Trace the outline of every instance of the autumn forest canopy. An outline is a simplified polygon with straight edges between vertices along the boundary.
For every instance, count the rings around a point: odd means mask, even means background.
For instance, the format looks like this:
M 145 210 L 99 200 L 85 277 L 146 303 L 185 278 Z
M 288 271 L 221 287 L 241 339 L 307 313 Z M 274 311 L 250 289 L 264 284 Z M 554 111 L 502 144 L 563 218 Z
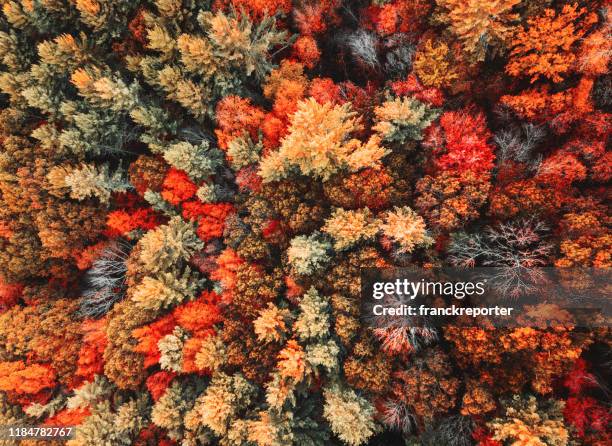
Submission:
M 611 445 L 611 329 L 580 327 L 560 308 L 544 327 L 528 321 L 543 313 L 536 304 L 521 328 L 475 326 L 461 319 L 439 328 L 403 325 L 374 328 L 360 318 L 360 271 L 364 268 L 412 267 L 609 268 L 612 264 L 609 200 L 611 107 L 612 5 L 608 0 L 0 0 L 0 426 L 76 426 L 74 437 L 66 441 L 23 440 L 21 445 L 118 446 L 540 446 Z

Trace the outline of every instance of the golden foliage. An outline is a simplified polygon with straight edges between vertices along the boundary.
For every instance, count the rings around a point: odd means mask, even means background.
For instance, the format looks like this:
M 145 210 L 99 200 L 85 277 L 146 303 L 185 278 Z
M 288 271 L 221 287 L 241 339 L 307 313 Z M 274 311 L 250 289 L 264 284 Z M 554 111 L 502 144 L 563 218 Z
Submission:
M 497 419 L 487 425 L 493 432 L 493 439 L 499 441 L 510 441 L 513 446 L 565 446 L 569 444 L 569 433 L 563 422 L 561 411 L 563 403 L 553 401 L 548 409 L 539 408 L 536 398 L 532 396 L 525 399 L 516 396 L 506 409 L 505 418 Z
M 345 210 L 341 208 L 336 208 L 327 220 L 321 230 L 326 233 L 332 236 L 334 240 L 334 249 L 339 250 L 347 249 L 354 246 L 357 242 L 370 240 L 375 237 L 380 223 L 373 215 L 369 209 L 365 208 L 357 210 Z
M 297 111 L 291 118 L 288 137 L 283 138 L 280 149 L 263 158 L 260 167 L 260 175 L 266 183 L 286 177 L 291 169 L 298 169 L 301 174 L 326 180 L 339 170 L 356 171 L 366 167 L 378 166 L 382 157 L 389 152 L 379 145 L 379 139 L 373 135 L 365 144 L 349 135 L 363 129 L 362 125 L 348 104 L 342 105 L 320 104 L 311 98 L 299 102 Z
M 279 361 L 278 361 L 277 366 L 281 377 L 285 379 L 289 379 L 296 383 L 302 382 L 308 370 L 304 349 L 294 340 L 289 340 L 283 350 L 281 350 L 278 356 Z
M 508 24 L 519 19 L 519 15 L 511 12 L 514 7 L 519 4 L 522 0 L 436 0 L 437 5 L 442 8 L 443 12 L 439 17 L 443 22 L 449 25 L 451 32 L 457 36 L 462 42 L 464 50 L 477 60 L 484 60 L 488 49 L 498 43 L 504 44 L 512 34 L 512 30 Z
M 280 309 L 272 303 L 268 303 L 268 307 L 260 311 L 260 315 L 254 322 L 254 330 L 259 341 L 266 342 L 278 342 L 283 339 L 288 329 L 287 324 L 291 314 L 288 309 Z
M 212 46 L 209 41 L 201 37 L 187 34 L 181 34 L 177 40 L 178 48 L 181 55 L 181 61 L 187 70 L 191 72 L 204 74 L 207 76 L 211 76 L 215 73 L 217 65 L 214 60 L 214 55 Z
M 451 62 L 449 55 L 449 47 L 445 42 L 441 41 L 435 44 L 431 38 L 425 42 L 418 50 L 415 56 L 413 65 L 415 73 L 425 86 L 440 88 L 441 87 L 447 87 L 459 76 Z
M 381 232 L 399 245 L 399 253 L 411 253 L 416 247 L 423 246 L 430 246 L 434 241 L 427 233 L 424 219 L 409 207 L 395 207 L 393 211 L 386 212 L 384 222 L 381 226 Z

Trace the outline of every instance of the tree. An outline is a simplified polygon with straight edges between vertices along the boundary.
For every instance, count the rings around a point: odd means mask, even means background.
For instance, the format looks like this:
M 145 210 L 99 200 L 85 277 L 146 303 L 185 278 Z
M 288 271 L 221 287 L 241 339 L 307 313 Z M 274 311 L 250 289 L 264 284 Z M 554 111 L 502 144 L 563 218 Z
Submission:
M 439 8 L 438 19 L 449 26 L 450 31 L 456 35 L 462 43 L 464 50 L 477 61 L 483 61 L 488 52 L 505 47 L 512 34 L 512 24 L 519 20 L 519 15 L 512 12 L 514 7 L 519 4 L 521 0 L 488 0 L 484 1 L 474 0 L 463 1 L 459 0 L 435 0 Z
M 295 168 L 304 175 L 327 180 L 334 173 L 340 170 L 356 171 L 365 168 L 379 165 L 379 161 L 388 152 L 379 146 L 379 138 L 371 137 L 365 144 L 349 136 L 363 128 L 348 104 L 341 106 L 328 104 L 319 104 L 313 98 L 299 103 L 297 112 L 291 117 L 289 133 L 282 141 L 280 149 L 263 158 L 260 167 L 260 174 L 266 183 L 287 177 L 290 169 Z
M 562 81 L 565 75 L 572 69 L 577 56 L 572 51 L 572 46 L 583 37 L 597 20 L 596 14 L 588 12 L 586 8 L 579 8 L 577 2 L 571 5 L 567 4 L 558 12 L 552 9 L 545 9 L 543 15 L 528 19 L 527 25 L 518 31 L 512 42 L 512 48 L 506 68 L 507 73 L 516 77 L 531 76 L 530 80 L 531 84 L 542 77 L 557 82 Z

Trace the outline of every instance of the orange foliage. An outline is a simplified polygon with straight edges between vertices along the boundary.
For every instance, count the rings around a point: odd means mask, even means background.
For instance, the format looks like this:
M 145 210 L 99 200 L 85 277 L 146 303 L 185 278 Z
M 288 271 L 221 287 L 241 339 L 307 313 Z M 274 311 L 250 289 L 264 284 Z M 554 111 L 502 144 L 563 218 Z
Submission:
M 13 231 L 10 228 L 9 224 L 7 222 L 1 221 L 0 222 L 0 237 L 2 238 L 11 239 L 9 238 L 13 235 Z
M 335 10 L 341 5 L 341 0 L 321 0 L 319 1 L 307 1 L 298 9 L 294 9 L 294 20 L 299 29 L 301 34 L 307 35 L 318 34 L 324 32 L 330 24 L 335 24 L 339 22 L 339 17 Z
M 83 249 L 74 253 L 73 256 L 75 259 L 77 267 L 81 270 L 85 270 L 90 268 L 95 260 L 97 259 L 104 249 L 108 246 L 109 243 L 106 239 Z
M 26 365 L 23 361 L 17 361 L 13 362 L 0 362 L 0 390 L 7 392 L 13 392 L 20 395 L 34 395 L 46 389 L 53 388 L 56 384 L 56 374 L 53 368 L 47 365 L 37 364 Z
M 291 300 L 296 298 L 304 294 L 305 290 L 298 284 L 296 282 L 291 276 L 286 276 L 285 279 L 286 290 L 286 294 L 287 298 Z
M 224 297 L 227 293 L 231 293 L 235 289 L 236 285 L 237 271 L 240 265 L 244 263 L 244 260 L 239 257 L 233 249 L 226 247 L 217 258 L 217 269 L 211 272 L 210 277 L 213 280 L 220 281 L 224 291 Z
M 269 150 L 278 147 L 280 144 L 280 140 L 287 132 L 288 123 L 276 117 L 274 113 L 266 113 L 261 129 L 264 137 L 263 143 L 265 148 Z M 265 156 L 268 153 L 264 153 Z
M 84 335 L 83 338 L 83 344 L 80 350 L 75 374 L 87 381 L 93 380 L 95 374 L 103 374 L 104 364 L 103 357 L 107 342 L 106 329 L 106 318 L 96 320 L 87 320 L 83 322 L 82 327 Z
M 298 103 L 304 96 L 307 87 L 301 82 L 293 80 L 283 80 L 279 92 L 275 95 L 273 108 L 274 114 L 280 118 L 286 118 L 296 112 Z
M 323 78 L 317 77 L 312 80 L 309 91 L 309 96 L 313 97 L 318 103 L 323 104 L 327 102 L 334 104 L 340 104 L 341 89 L 339 85 L 334 83 L 332 79 L 328 78 Z
M 264 95 L 268 98 L 273 100 L 273 105 L 272 109 L 275 116 L 284 121 L 297 110 L 297 105 L 300 100 L 304 98 L 309 83 L 303 72 L 303 65 L 299 62 L 288 60 L 284 60 L 278 69 L 273 70 L 266 80 L 264 87 Z
M 209 298 L 208 294 L 203 294 L 198 299 L 177 307 L 173 311 L 173 315 L 175 320 L 178 325 L 187 330 L 194 336 L 202 336 L 210 334 L 212 327 L 223 320 L 218 307 L 215 303 L 206 302 Z
M 537 122 L 547 123 L 558 133 L 567 132 L 572 124 L 585 118 L 586 115 L 593 112 L 593 105 L 591 99 L 591 94 L 594 83 L 593 79 L 583 76 L 575 87 L 553 94 L 549 94 L 549 87 L 545 86 L 527 90 L 517 95 L 506 95 L 501 97 L 500 102 L 512 108 L 518 116 Z
M 149 230 L 154 229 L 159 223 L 158 218 L 154 211 L 150 208 L 139 208 L 141 209 L 129 210 L 117 210 L 108 213 L 106 223 L 108 230 L 109 237 L 123 236 L 136 229 Z
M 376 210 L 385 207 L 388 203 L 391 197 L 393 190 L 392 185 L 393 179 L 383 167 L 382 169 L 365 169 L 357 173 L 342 178 L 341 183 L 337 185 L 329 185 L 325 192 L 334 205 L 352 209 L 360 208 L 365 206 L 372 210 Z
M 156 192 L 160 191 L 168 166 L 162 158 L 142 155 L 138 159 L 131 164 L 128 171 L 130 183 L 134 186 L 138 195 L 143 196 L 146 191 L 149 190 Z
M 535 179 L 529 179 L 515 181 L 503 186 L 496 187 L 491 193 L 489 210 L 490 214 L 497 217 L 508 218 L 523 212 L 527 214 L 554 214 L 567 202 L 568 197 L 560 191 L 537 182 Z
M 149 367 L 158 363 L 161 355 L 157 345 L 160 339 L 172 332 L 176 324 L 173 314 L 169 314 L 152 323 L 133 330 L 131 335 L 138 340 L 137 345 L 133 347 L 133 351 L 144 355 L 144 368 Z
M 74 374 L 82 337 L 81 324 L 75 315 L 78 309 L 78 301 L 67 299 L 62 299 L 51 302 L 46 302 L 38 307 L 39 314 L 29 316 L 24 325 L 30 325 L 31 333 L 26 335 L 22 332 L 27 328 L 18 325 L 20 331 L 18 336 L 26 336 L 28 341 L 28 360 L 44 364 L 50 364 L 58 381 L 70 388 L 74 383 Z
M 612 237 L 609 233 L 608 228 L 612 221 L 603 209 L 587 209 L 578 212 L 565 214 L 560 224 L 561 235 L 563 239 L 560 246 L 561 258 L 556 261 L 555 265 L 559 267 L 570 267 L 574 266 L 608 268 L 612 266 Z
M 191 198 L 196 194 L 198 187 L 191 181 L 186 173 L 180 170 L 173 168 L 171 168 L 168 172 L 164 180 L 161 194 L 164 199 L 173 205 L 176 206 L 182 202 Z
M 570 101 L 570 97 L 567 92 L 563 92 L 552 94 L 548 93 L 550 87 L 544 86 L 524 91 L 517 95 L 505 95 L 501 97 L 500 102 L 512 108 L 520 117 L 529 119 L 540 120 L 547 120 L 565 110 Z
M 303 379 L 306 372 L 307 364 L 304 349 L 294 340 L 288 340 L 284 349 L 279 352 L 278 357 L 279 360 L 277 366 L 279 370 L 281 377 L 288 379 L 292 379 L 296 382 L 299 382 Z
M 314 38 L 310 36 L 300 36 L 293 45 L 293 54 L 304 66 L 310 69 L 314 67 L 318 63 L 321 53 Z
M 366 12 L 373 24 L 375 29 L 380 35 L 385 36 L 395 33 L 413 33 L 418 31 L 421 27 L 423 23 L 423 19 L 428 15 L 431 8 L 431 3 L 423 0 L 410 1 L 400 0 L 396 0 L 380 6 L 370 6 Z
M 291 11 L 292 1 L 290 0 L 215 0 L 213 4 L 213 10 L 217 10 L 221 9 L 226 10 L 244 11 L 248 14 L 250 18 L 256 21 L 260 21 L 264 18 L 273 16 L 280 13 L 287 14 Z
M 146 385 L 154 401 L 157 401 L 165 392 L 171 381 L 175 378 L 176 373 L 163 370 L 149 376 L 146 381 Z
M 253 141 L 258 141 L 258 131 L 264 119 L 264 112 L 258 107 L 253 106 L 250 100 L 236 96 L 226 96 L 217 104 L 216 111 L 216 117 L 218 128 L 214 130 L 218 140 L 219 149 L 227 150 L 228 144 L 231 140 L 248 134 Z
M 450 326 L 445 329 L 445 337 L 453 347 L 452 352 L 460 367 L 471 373 L 491 373 L 496 376 L 494 382 L 499 383 L 493 390 L 500 393 L 508 390 L 519 391 L 528 380 L 533 390 L 541 394 L 551 393 L 554 379 L 569 371 L 583 350 L 590 342 L 588 337 L 573 334 L 571 328 L 555 327 L 546 330 L 523 327 L 512 329 L 493 329 Z M 509 361 L 515 364 L 530 364 L 529 368 L 517 373 L 510 379 L 506 378 L 508 370 L 498 366 Z
M 542 76 L 555 82 L 561 82 L 565 74 L 572 68 L 576 58 L 575 54 L 571 51 L 573 44 L 581 39 L 593 24 L 597 22 L 597 15 L 593 13 L 588 13 L 584 7 L 579 9 L 576 3 L 572 5 L 565 5 L 558 15 L 553 9 L 545 9 L 543 15 L 529 19 L 526 27 L 519 30 L 513 41 L 510 56 L 510 60 L 506 67 L 506 72 L 511 75 L 518 76 L 530 75 L 532 84 Z
M 222 236 L 227 217 L 235 210 L 231 203 L 202 203 L 197 201 L 183 203 L 183 210 L 182 214 L 184 218 L 192 221 L 197 219 L 198 223 L 197 234 L 203 241 L 207 241 L 213 238 Z
M 194 337 L 186 340 L 183 346 L 182 355 L 182 373 L 202 373 L 202 370 L 196 364 L 196 355 L 201 351 L 203 343 L 206 337 Z M 208 336 L 214 334 L 214 330 L 209 330 Z
M 416 208 L 426 219 L 429 225 L 435 228 L 441 228 L 449 231 L 455 229 L 476 218 L 480 215 L 480 209 L 487 199 L 490 188 L 489 178 L 484 175 L 477 176 L 472 172 L 468 171 L 463 173 L 453 172 L 444 172 L 434 177 L 426 176 L 417 181 L 416 190 L 419 195 L 415 202 Z
M 65 409 L 58 412 L 54 415 L 48 418 L 44 421 L 43 425 L 48 426 L 75 426 L 81 424 L 85 419 L 91 415 L 90 409 L 86 407 L 87 408 Z

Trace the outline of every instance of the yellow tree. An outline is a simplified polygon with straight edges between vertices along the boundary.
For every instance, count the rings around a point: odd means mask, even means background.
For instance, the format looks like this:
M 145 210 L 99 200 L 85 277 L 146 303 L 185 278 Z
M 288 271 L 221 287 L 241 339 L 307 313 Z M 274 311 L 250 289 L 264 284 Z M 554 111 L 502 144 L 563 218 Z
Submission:
M 518 14 L 511 12 L 513 7 L 519 4 L 522 0 L 437 0 L 440 11 L 437 19 L 448 25 L 451 32 L 461 40 L 465 52 L 479 61 L 485 58 L 487 49 L 506 42 L 511 36 L 512 29 L 508 24 L 519 19 Z

